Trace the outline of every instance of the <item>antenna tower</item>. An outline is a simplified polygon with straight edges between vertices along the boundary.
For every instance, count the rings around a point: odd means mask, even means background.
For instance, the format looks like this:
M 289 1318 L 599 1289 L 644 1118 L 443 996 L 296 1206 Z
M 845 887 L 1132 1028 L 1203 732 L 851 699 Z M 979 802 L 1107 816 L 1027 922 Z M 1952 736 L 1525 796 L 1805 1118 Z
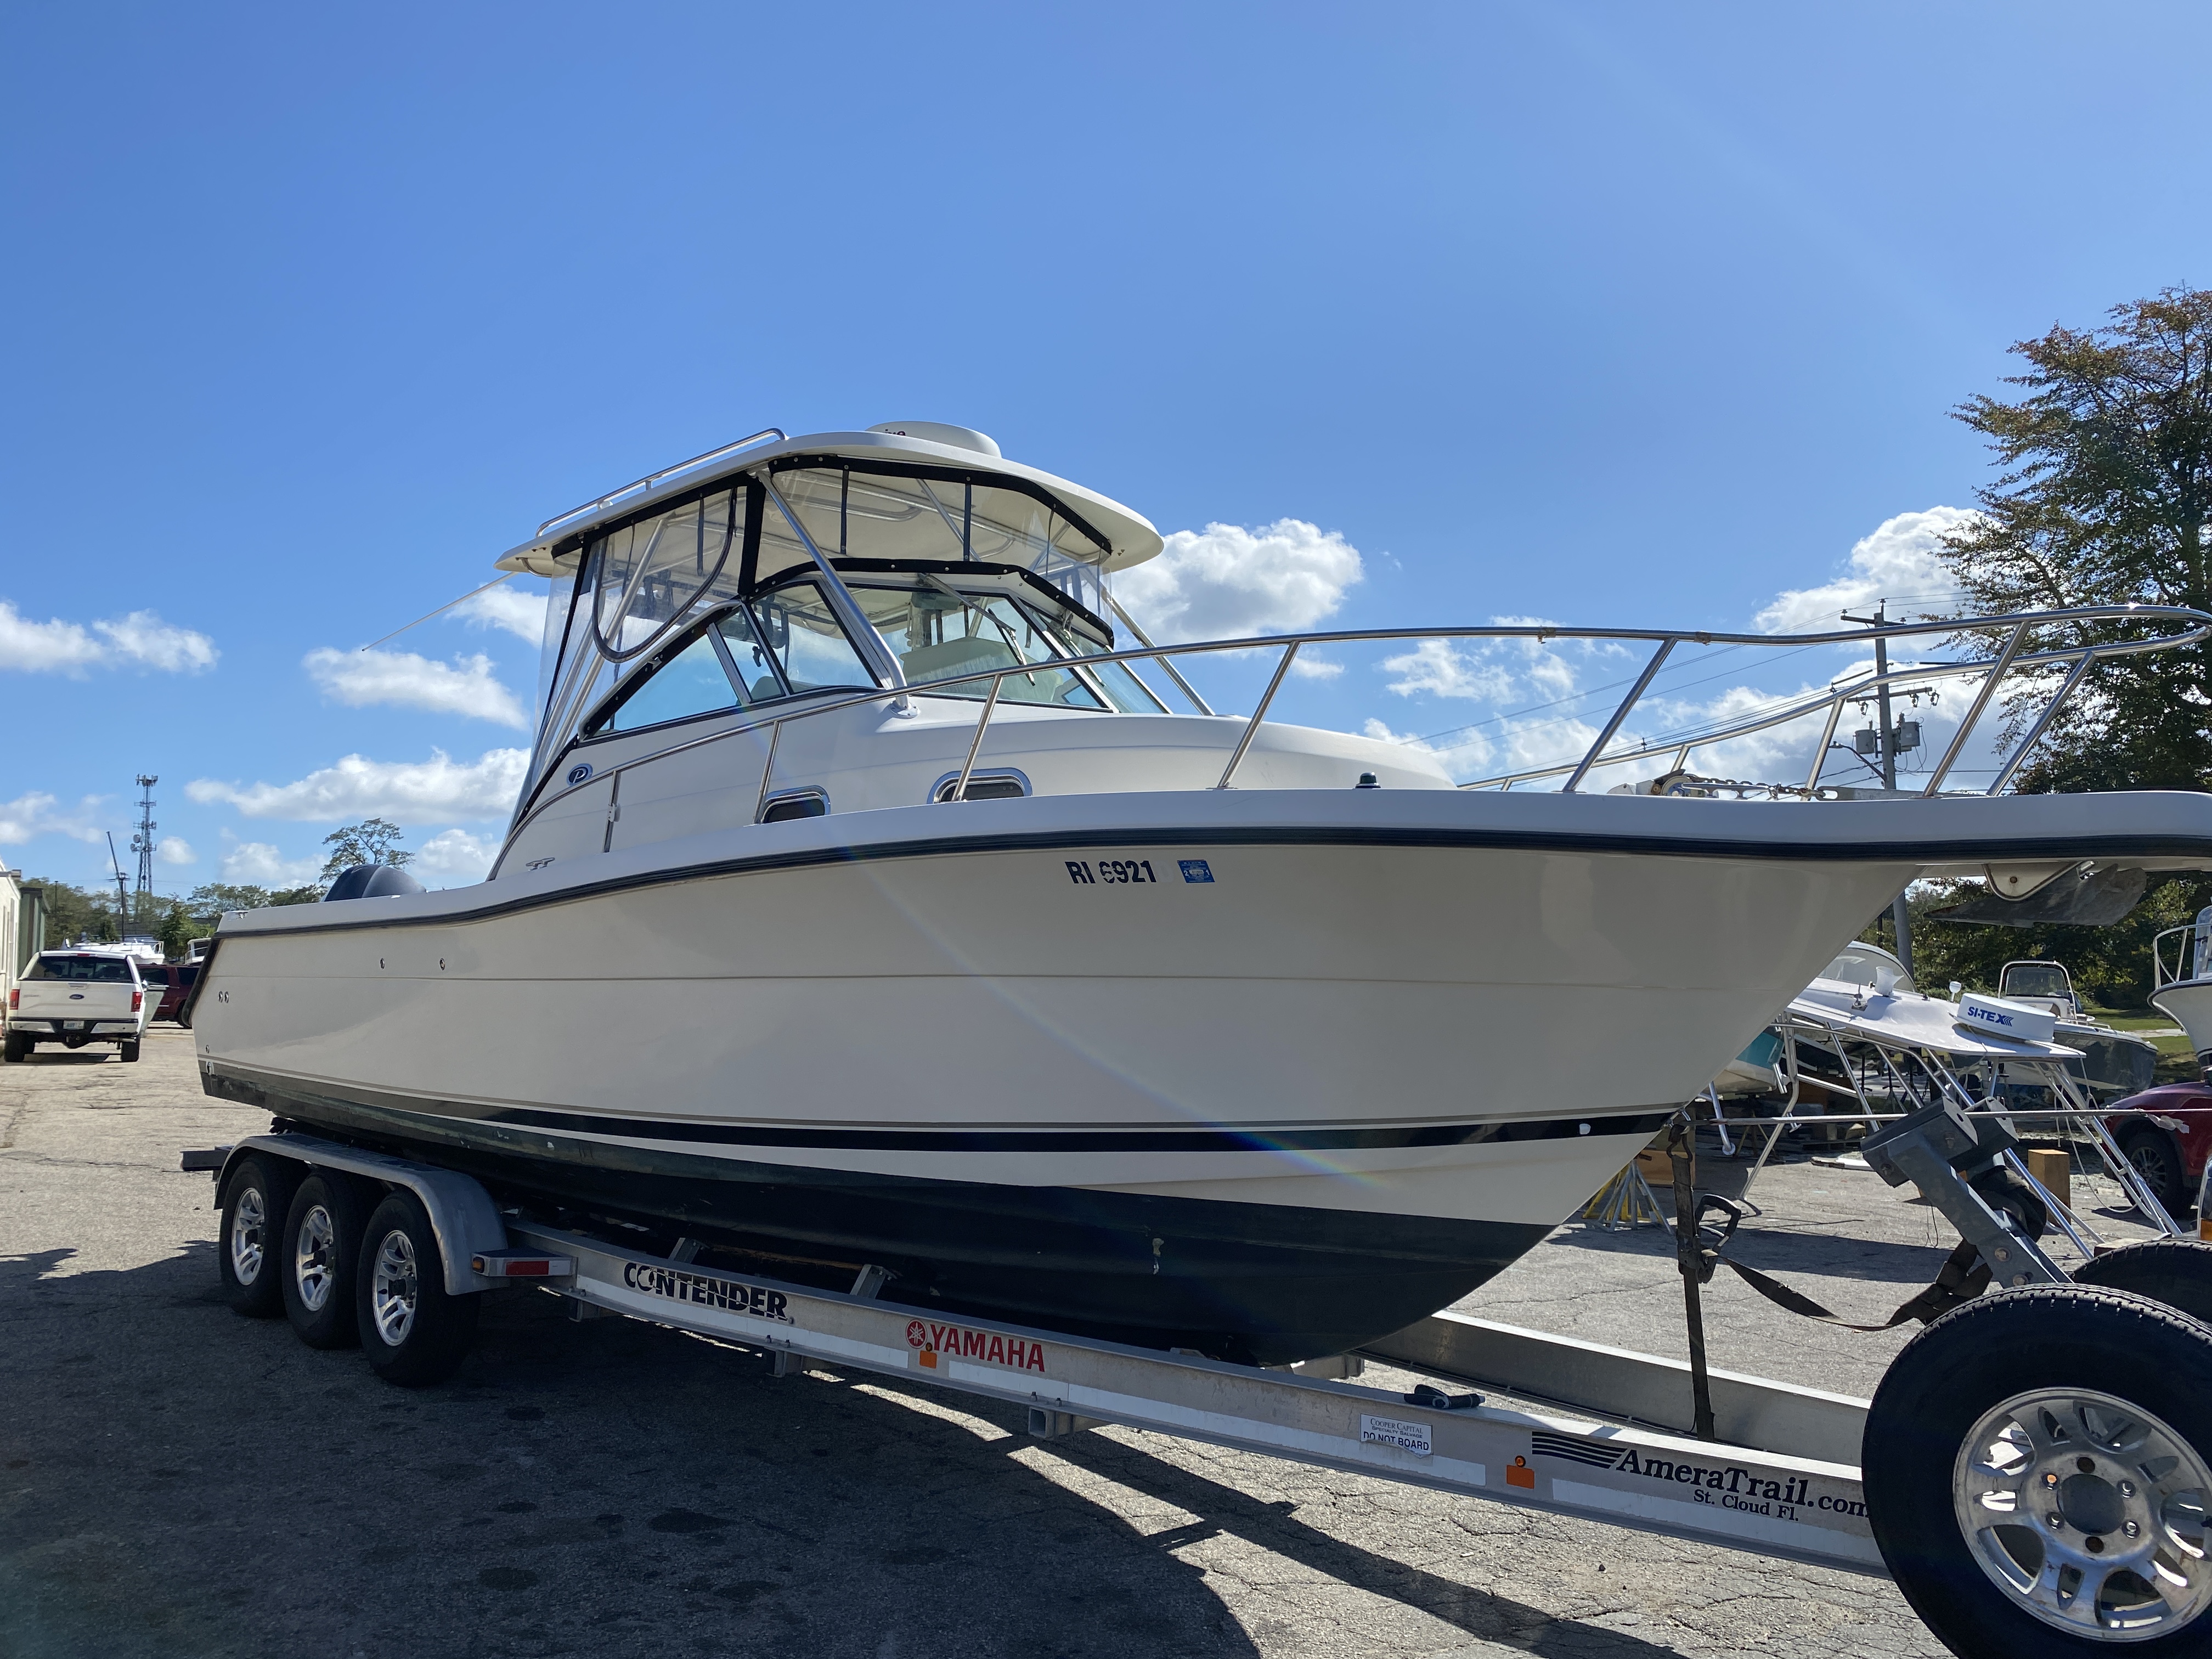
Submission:
M 149 791 L 159 780 L 156 775 L 137 775 L 134 781 L 141 787 L 141 818 L 131 847 L 137 855 L 136 890 L 132 902 L 132 921 L 143 930 L 150 915 L 153 899 L 153 866 L 156 825 L 152 814 L 155 802 Z

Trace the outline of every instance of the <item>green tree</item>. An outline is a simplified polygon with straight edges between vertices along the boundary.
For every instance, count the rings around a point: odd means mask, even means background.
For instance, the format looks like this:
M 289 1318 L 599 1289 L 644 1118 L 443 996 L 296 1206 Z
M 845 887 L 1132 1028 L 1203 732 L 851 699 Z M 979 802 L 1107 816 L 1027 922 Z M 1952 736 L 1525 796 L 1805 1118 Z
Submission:
M 85 888 L 52 878 L 32 878 L 26 883 L 43 889 L 46 910 L 46 939 L 48 949 L 86 939 L 94 942 L 115 942 L 122 938 L 112 888 Z
M 2061 326 L 2011 348 L 2027 368 L 2008 380 L 2027 392 L 2015 403 L 1978 395 L 1953 412 L 1990 441 L 2003 475 L 1978 495 L 1982 517 L 1946 538 L 1948 560 L 1970 599 L 1985 611 L 2140 602 L 2212 610 L 2212 289 L 2169 289 L 2155 297 L 2114 307 L 2105 326 L 2084 332 Z M 2156 787 L 2205 788 L 2212 781 L 2212 647 L 2108 660 L 2076 694 L 2018 778 L 2022 792 Z M 2015 733 L 2056 687 L 2055 673 L 2030 676 L 2008 704 Z M 2146 628 L 2122 623 L 2078 631 L 2074 639 L 2139 638 Z
M 363 865 L 403 865 L 410 860 L 412 854 L 397 847 L 404 833 L 401 827 L 374 816 L 360 823 L 341 827 L 325 838 L 325 845 L 331 849 L 321 872 L 321 880 L 326 884 L 346 869 Z
M 187 907 L 182 902 L 171 902 L 167 905 L 157 934 L 166 958 L 171 961 L 181 960 L 186 954 L 191 939 L 200 936 L 193 925 L 194 919 Z

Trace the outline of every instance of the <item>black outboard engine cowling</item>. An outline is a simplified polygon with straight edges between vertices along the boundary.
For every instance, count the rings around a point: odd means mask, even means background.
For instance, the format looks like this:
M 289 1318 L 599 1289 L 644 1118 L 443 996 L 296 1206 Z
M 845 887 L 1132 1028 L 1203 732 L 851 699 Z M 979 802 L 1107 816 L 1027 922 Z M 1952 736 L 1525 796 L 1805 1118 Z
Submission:
M 349 867 L 336 877 L 322 902 L 333 902 L 422 893 L 426 889 L 401 866 L 380 865 L 366 865 Z

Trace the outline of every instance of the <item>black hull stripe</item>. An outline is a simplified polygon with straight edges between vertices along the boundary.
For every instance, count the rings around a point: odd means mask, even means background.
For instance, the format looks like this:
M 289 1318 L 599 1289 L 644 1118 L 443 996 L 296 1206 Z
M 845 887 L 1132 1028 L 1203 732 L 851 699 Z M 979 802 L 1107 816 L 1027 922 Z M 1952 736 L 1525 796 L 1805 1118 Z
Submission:
M 817 1128 L 643 1118 L 435 1100 L 379 1091 L 361 1092 L 388 1108 L 437 1119 L 517 1127 L 632 1141 L 656 1141 L 738 1147 L 971 1153 L 1066 1152 L 1241 1152 L 1385 1150 L 1599 1136 L 1648 1138 L 1663 1127 L 1670 1113 L 1650 1108 L 1623 1115 L 1405 1127 L 1334 1127 L 1275 1131 L 1145 1128 L 1127 1130 L 915 1130 Z M 255 1095 L 284 1096 L 300 1085 L 234 1066 L 210 1066 L 208 1075 L 210 1092 L 234 1080 Z
M 376 900 L 349 901 L 369 912 L 357 919 L 312 915 L 283 927 L 260 927 L 229 937 L 241 939 L 371 928 L 435 927 L 476 921 L 624 891 L 702 879 L 866 862 L 991 853 L 1108 848 L 1309 845 L 1328 847 L 1574 852 L 1663 857 L 1853 864 L 2190 857 L 2212 858 L 2212 841 L 2183 836 L 2099 836 L 2093 837 L 1929 838 L 1911 841 L 1841 842 L 1632 836 L 1599 833 L 1345 826 L 1182 829 L 1127 828 L 961 836 L 804 849 L 763 856 L 726 858 L 645 871 L 513 898 L 495 899 L 434 917 L 394 920 L 375 914 Z
M 1281 1131 L 1161 1130 L 1098 1131 L 851 1130 L 775 1127 L 617 1117 L 525 1109 L 498 1109 L 478 1115 L 489 1121 L 625 1139 L 713 1143 L 743 1146 L 939 1152 L 1243 1152 L 1279 1151 L 1346 1151 L 1462 1146 L 1488 1142 L 1630 1135 L 1648 1139 L 1664 1127 L 1668 1114 L 1647 1112 L 1626 1117 L 1401 1127 L 1299 1129 Z

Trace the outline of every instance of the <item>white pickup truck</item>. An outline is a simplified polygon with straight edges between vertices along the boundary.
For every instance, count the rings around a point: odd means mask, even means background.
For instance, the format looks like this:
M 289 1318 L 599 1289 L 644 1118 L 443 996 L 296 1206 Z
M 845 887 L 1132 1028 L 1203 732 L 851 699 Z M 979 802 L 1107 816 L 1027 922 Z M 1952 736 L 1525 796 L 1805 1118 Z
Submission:
M 66 949 L 41 952 L 9 993 L 5 1019 L 4 1053 L 8 1062 L 22 1061 L 40 1043 L 59 1043 L 71 1050 L 95 1042 L 117 1043 L 120 1060 L 126 1063 L 139 1060 L 141 1039 L 159 1001 L 159 990 L 150 991 L 142 980 L 136 963 L 127 955 L 98 951 Z

